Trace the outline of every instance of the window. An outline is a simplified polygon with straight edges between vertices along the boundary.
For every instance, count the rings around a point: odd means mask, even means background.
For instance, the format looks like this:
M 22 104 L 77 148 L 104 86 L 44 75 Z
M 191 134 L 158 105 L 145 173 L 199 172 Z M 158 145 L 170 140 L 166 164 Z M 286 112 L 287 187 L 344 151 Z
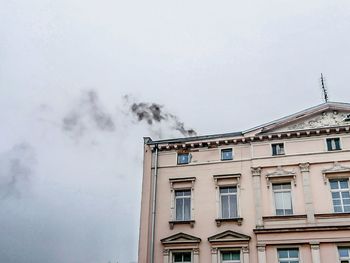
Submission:
M 284 155 L 285 153 L 284 149 L 284 145 L 283 143 L 280 143 L 276 144 L 272 144 L 272 154 L 273 156 L 278 155 Z
M 350 248 L 348 247 L 338 247 L 339 258 L 341 263 L 350 263 Z
M 222 149 L 221 152 L 221 160 L 232 160 L 233 158 L 233 153 L 232 149 Z
M 327 149 L 328 151 L 341 150 L 340 143 L 340 139 L 338 138 L 328 138 L 327 140 L 326 138 L 327 144 Z
M 221 262 L 224 263 L 240 263 L 240 251 L 225 251 L 221 252 Z
M 339 180 L 330 180 L 330 184 L 332 197 L 334 212 L 339 213 L 346 212 L 350 212 L 350 196 L 349 183 L 348 179 L 341 179 Z
M 287 248 L 285 249 L 278 249 L 278 255 L 279 263 L 299 263 L 299 252 L 298 248 Z
M 238 217 L 237 208 L 237 187 L 220 187 L 220 202 L 221 214 L 221 218 L 236 218 Z
M 272 184 L 275 203 L 275 209 L 276 215 L 292 215 L 293 213 L 292 205 L 291 190 L 291 183 L 285 183 L 281 184 Z
M 348 114 L 344 120 L 344 121 L 348 122 L 346 121 L 350 121 L 350 114 Z
M 188 164 L 190 159 L 189 157 L 189 153 L 181 153 L 181 154 L 179 153 L 177 157 L 177 164 Z
M 176 221 L 186 221 L 191 220 L 191 190 L 179 190 L 175 191 L 175 205 L 176 217 Z
M 193 262 L 191 260 L 191 252 L 174 252 L 173 255 L 173 261 L 174 263 L 178 262 L 185 263 L 189 263 Z

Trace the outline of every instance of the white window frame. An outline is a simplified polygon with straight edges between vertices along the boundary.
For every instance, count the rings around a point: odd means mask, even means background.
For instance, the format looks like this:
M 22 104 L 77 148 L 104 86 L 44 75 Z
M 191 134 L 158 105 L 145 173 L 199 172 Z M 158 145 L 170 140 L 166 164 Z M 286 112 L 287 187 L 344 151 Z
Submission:
M 272 156 L 276 156 L 286 155 L 286 151 L 285 148 L 286 150 L 285 143 L 283 142 L 277 142 L 275 143 L 271 143 L 271 150 Z M 279 145 L 282 144 L 283 146 L 283 148 L 279 148 L 279 149 L 283 149 L 283 152 L 282 153 L 278 153 L 277 151 L 277 147 L 276 150 L 276 154 L 274 155 L 273 150 L 273 146 L 278 145 Z
M 348 246 L 339 246 L 337 247 L 338 253 L 338 262 L 340 262 L 340 263 L 344 261 L 347 261 L 347 263 L 350 263 L 350 247 Z M 347 257 L 341 257 L 339 251 L 341 249 L 347 249 L 348 251 L 349 256 Z
M 234 159 L 234 153 L 233 148 L 224 148 L 223 150 L 222 148 L 220 152 L 221 156 L 221 161 L 229 161 Z M 223 152 L 228 151 L 230 150 L 231 152 L 231 159 L 224 159 L 223 156 Z
M 294 206 L 293 189 L 293 185 L 291 181 L 280 181 L 282 182 L 277 181 L 275 182 L 271 182 L 272 195 L 273 205 L 273 211 L 274 215 L 279 216 L 287 216 L 294 215 L 295 211 Z M 280 185 L 282 184 L 290 184 L 290 190 L 289 188 L 290 196 L 291 205 L 292 213 L 290 214 L 285 214 L 285 210 L 283 215 L 278 215 L 277 213 L 276 200 L 275 193 L 287 192 L 287 189 L 280 189 L 275 190 L 273 186 L 276 185 Z
M 340 137 L 327 137 L 324 139 L 325 147 L 327 152 L 340 151 L 342 150 L 342 138 Z M 329 151 L 328 146 L 327 140 L 331 140 L 332 139 L 339 139 L 339 145 L 340 149 L 330 149 Z
M 350 195 L 350 182 L 349 178 L 335 178 L 333 179 L 329 179 L 329 187 L 331 195 L 332 205 L 334 214 L 335 213 L 349 213 L 350 211 L 345 212 L 343 200 L 341 192 L 349 192 Z M 332 193 L 334 193 L 338 192 L 340 196 L 341 197 L 336 199 L 339 199 L 341 204 L 340 206 L 342 210 L 343 211 L 339 212 L 335 211 L 335 207 L 333 202 L 333 200 L 334 202 Z M 343 188 L 333 189 L 331 187 L 331 182 L 336 180 L 339 187 L 339 181 L 343 181 L 346 180 L 348 185 L 348 188 L 342 189 Z
M 291 261 L 297 261 L 298 263 L 302 263 L 300 256 L 300 248 L 298 247 L 278 247 L 276 251 L 277 253 L 277 262 L 280 263 L 289 263 Z M 294 250 L 297 249 L 298 251 L 298 258 L 289 258 L 291 257 L 280 259 L 279 256 L 279 250 Z
M 190 188 L 186 188 L 184 189 L 176 189 L 174 193 L 174 220 L 177 221 L 190 221 L 192 218 L 192 189 Z M 182 215 L 182 219 L 177 219 L 177 209 L 176 205 L 177 203 L 177 199 L 188 199 L 190 200 L 189 217 L 188 219 L 185 219 L 185 211 L 184 200 L 183 203 L 183 208 Z M 185 192 L 183 191 L 187 191 L 191 194 L 187 196 L 181 196 L 177 197 L 176 194 L 176 192 Z
M 222 263 L 243 263 L 242 259 L 243 257 L 242 253 L 242 249 L 220 249 L 219 252 L 219 262 Z M 228 260 L 224 261 L 222 257 L 224 252 L 239 252 L 240 257 L 239 261 L 235 260 Z
M 222 219 L 228 219 L 239 218 L 239 206 L 238 196 L 239 187 L 238 189 L 237 185 L 221 185 L 223 186 L 219 186 L 218 190 L 219 198 L 219 218 Z M 222 196 L 232 196 L 230 195 L 235 195 L 236 197 L 236 216 L 234 217 L 228 216 L 230 217 L 223 217 L 223 212 Z M 220 190 L 224 188 L 233 188 L 237 190 L 233 193 L 224 193 L 222 194 Z M 229 207 L 229 214 L 230 212 L 230 206 Z M 230 204 L 230 201 L 228 201 L 229 203 Z M 228 200 L 230 200 L 229 198 Z
M 190 253 L 191 255 L 191 261 L 183 261 L 179 263 L 192 263 L 193 261 L 193 251 L 191 250 L 183 250 L 179 251 L 177 250 L 173 250 L 175 251 L 171 251 L 170 259 L 171 257 L 171 263 L 177 263 L 174 258 L 176 253 Z

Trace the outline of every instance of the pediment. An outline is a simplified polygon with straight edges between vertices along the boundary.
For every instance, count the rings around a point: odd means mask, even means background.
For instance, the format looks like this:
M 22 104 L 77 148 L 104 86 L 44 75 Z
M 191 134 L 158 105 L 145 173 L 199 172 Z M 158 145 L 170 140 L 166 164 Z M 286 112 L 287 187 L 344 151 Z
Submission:
M 328 128 L 344 126 L 350 126 L 350 104 L 346 103 L 335 103 L 332 102 L 319 105 L 302 111 L 280 119 L 262 125 L 252 129 L 245 132 L 252 135 L 268 133 L 275 133 L 316 129 Z
M 250 236 L 245 235 L 240 233 L 229 230 L 228 230 L 221 233 L 215 235 L 208 238 L 208 241 L 212 243 L 215 242 L 247 242 L 250 240 Z
M 161 240 L 162 244 L 170 244 L 187 243 L 200 243 L 201 241 L 201 239 L 197 237 L 180 232 L 176 234 L 165 238 Z

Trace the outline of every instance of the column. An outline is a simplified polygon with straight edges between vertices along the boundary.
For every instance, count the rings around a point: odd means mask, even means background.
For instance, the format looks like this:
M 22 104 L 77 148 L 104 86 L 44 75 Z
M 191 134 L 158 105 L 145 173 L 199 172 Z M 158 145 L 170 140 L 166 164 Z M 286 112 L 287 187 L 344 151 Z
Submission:
M 311 187 L 310 180 L 310 173 L 309 168 L 310 164 L 308 163 L 300 163 L 299 166 L 302 175 L 303 183 L 303 190 L 304 194 L 305 206 L 307 217 L 308 224 L 309 223 L 313 223 L 315 222 L 314 211 L 313 200 Z
M 321 262 L 320 255 L 320 246 L 318 242 L 312 242 L 311 244 L 310 242 L 312 257 L 312 263 L 319 263 Z
M 243 263 L 249 263 L 249 247 L 244 247 L 242 248 L 243 252 Z
M 252 167 L 251 170 L 252 175 L 253 179 L 253 186 L 255 198 L 255 211 L 256 227 L 259 228 L 263 227 L 262 214 L 262 206 L 261 199 L 262 201 L 261 192 L 261 168 L 259 167 Z
M 163 263 L 169 263 L 169 249 L 164 249 L 163 252 Z
M 193 259 L 193 263 L 199 263 L 199 248 L 194 248 L 193 251 L 194 258 Z
M 216 248 L 211 248 L 211 255 L 212 261 L 210 262 L 214 263 L 218 263 L 218 249 Z
M 265 245 L 261 244 L 259 244 L 257 245 L 258 253 L 258 263 L 266 263 L 266 249 Z

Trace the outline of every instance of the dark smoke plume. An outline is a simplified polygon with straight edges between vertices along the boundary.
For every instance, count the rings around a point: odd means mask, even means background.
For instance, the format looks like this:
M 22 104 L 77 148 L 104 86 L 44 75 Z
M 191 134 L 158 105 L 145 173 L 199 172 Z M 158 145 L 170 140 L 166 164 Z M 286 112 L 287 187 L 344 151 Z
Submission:
M 11 196 L 19 197 L 21 196 L 21 192 L 27 190 L 27 185 L 33 175 L 33 169 L 36 163 L 35 153 L 32 147 L 26 143 L 22 143 L 14 146 L 10 151 L 0 154 L 0 198 L 4 199 Z
M 179 131 L 182 135 L 186 137 L 191 136 L 196 136 L 197 134 L 195 130 L 191 129 L 186 129 L 184 123 L 180 121 L 178 117 L 164 110 L 164 106 L 156 103 L 136 102 L 130 102 L 130 97 L 125 94 L 124 99 L 129 105 L 130 110 L 132 114 L 136 117 L 139 122 L 144 121 L 150 126 L 156 123 L 168 123 L 173 130 Z
M 77 106 L 72 109 L 62 120 L 63 126 L 63 130 L 73 133 L 78 136 L 83 134 L 91 123 L 99 130 L 104 131 L 110 131 L 110 132 L 115 130 L 115 124 L 110 114 L 104 111 L 97 94 L 93 89 L 88 91 L 84 91 Z

